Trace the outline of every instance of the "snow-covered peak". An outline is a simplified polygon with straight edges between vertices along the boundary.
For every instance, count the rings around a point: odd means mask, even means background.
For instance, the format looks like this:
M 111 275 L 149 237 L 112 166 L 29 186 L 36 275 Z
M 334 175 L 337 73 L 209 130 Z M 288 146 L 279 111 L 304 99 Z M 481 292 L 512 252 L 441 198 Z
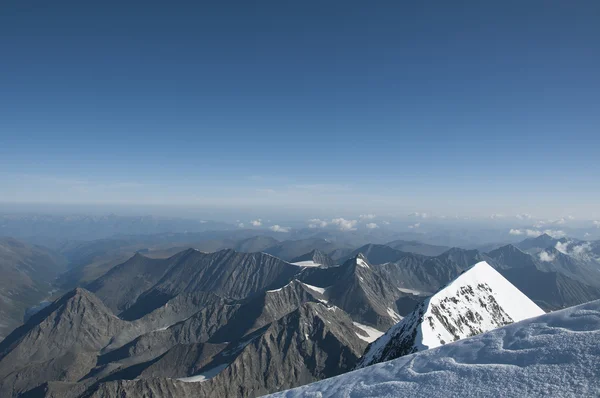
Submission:
M 434 295 L 422 303 L 410 314 L 394 326 L 383 336 L 371 345 L 360 362 L 359 368 L 416 352 L 436 347 L 532 317 L 545 314 L 540 308 L 495 270 L 485 262 L 479 262 L 458 277 Z

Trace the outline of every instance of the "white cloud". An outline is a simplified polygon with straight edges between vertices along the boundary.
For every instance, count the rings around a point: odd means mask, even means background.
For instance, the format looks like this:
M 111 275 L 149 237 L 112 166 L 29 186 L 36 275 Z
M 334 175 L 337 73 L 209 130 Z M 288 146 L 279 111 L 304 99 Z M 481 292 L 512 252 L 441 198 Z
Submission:
M 576 218 L 574 216 L 570 215 L 566 217 L 570 220 L 574 220 Z
M 375 214 L 364 214 L 366 215 L 361 215 L 360 214 L 359 219 L 364 220 L 371 220 L 377 217 L 376 216 Z
M 492 219 L 501 219 L 505 218 L 505 215 L 501 214 L 493 214 L 489 217 Z
M 574 257 L 584 259 L 589 259 L 589 253 L 592 249 L 590 242 L 579 244 L 574 245 L 574 242 L 570 241 L 565 243 L 557 242 L 555 246 L 556 250 L 564 254 Z
M 386 225 L 390 225 L 390 222 L 388 221 L 382 221 L 382 224 Z
M 596 220 L 592 222 L 594 223 L 593 224 L 598 228 L 600 228 L 600 221 Z
M 420 227 L 421 223 L 416 223 L 412 225 L 409 225 L 408 228 L 410 229 L 415 229 Z
M 410 217 L 427 218 L 429 217 L 428 213 L 425 213 L 415 212 L 408 215 Z
M 509 234 L 518 236 L 523 235 L 530 237 L 537 237 L 543 234 L 546 234 L 554 238 L 560 238 L 566 236 L 565 232 L 561 230 L 552 230 L 546 229 L 548 230 L 526 229 L 510 229 Z
M 238 228 L 244 228 L 245 224 L 244 226 L 244 223 L 238 223 Z
M 544 230 L 544 233 L 556 239 L 561 238 L 566 236 L 566 234 L 564 231 L 560 230 Z
M 587 242 L 580 245 L 574 246 L 571 252 L 573 256 L 578 257 L 587 257 L 589 252 L 592 250 L 591 243 Z
M 345 231 L 355 230 L 356 228 L 355 227 L 357 223 L 357 220 L 347 220 L 343 218 L 336 218 L 331 220 L 331 223 L 338 226 L 340 230 Z
M 563 242 L 557 242 L 555 246 L 556 250 L 564 254 L 568 254 L 568 252 L 569 242 L 561 243 Z
M 375 223 L 370 223 L 366 224 L 366 226 L 368 229 L 374 229 L 378 228 L 378 225 Z
M 278 225 L 274 225 L 270 227 L 269 228 L 269 229 L 275 232 L 285 233 L 289 233 L 290 231 L 290 227 L 283 227 Z
M 584 234 L 584 238 L 585 236 L 586 238 L 591 236 L 591 234 L 587 232 Z
M 262 224 L 262 220 L 260 219 L 255 220 L 251 221 L 251 225 L 257 227 L 261 226 Z
M 539 236 L 543 234 L 543 232 L 539 230 L 527 229 L 510 229 L 509 234 L 518 236 L 523 235 L 530 237 L 535 237 Z
M 531 214 L 524 213 L 522 214 L 518 214 L 517 213 L 516 218 L 523 220 L 527 220 L 532 218 Z
M 557 255 L 549 253 L 545 251 L 543 251 L 539 253 L 539 259 L 544 262 L 553 262 Z
M 308 224 L 309 223 L 308 227 L 312 229 L 317 228 L 325 228 L 328 224 L 328 222 L 324 220 L 318 219 L 312 219 L 308 220 Z

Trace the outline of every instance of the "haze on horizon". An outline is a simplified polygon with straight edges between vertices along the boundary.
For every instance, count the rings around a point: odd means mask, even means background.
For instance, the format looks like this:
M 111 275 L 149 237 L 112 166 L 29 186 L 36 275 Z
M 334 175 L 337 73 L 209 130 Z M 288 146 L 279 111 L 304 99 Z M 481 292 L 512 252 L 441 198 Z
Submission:
M 226 214 L 230 212 L 268 217 L 293 215 L 299 219 L 367 214 L 404 216 L 417 211 L 439 216 L 512 217 L 522 213 L 553 220 L 571 216 L 581 220 L 600 220 L 598 170 L 600 110 L 600 3 L 589 0 L 573 4 L 546 1 L 454 4 L 439 1 L 433 6 L 384 1 L 377 8 L 365 2 L 238 2 L 223 4 L 108 1 L 94 4 L 60 0 L 50 3 L 36 1 L 5 3 L 0 13 L 0 211 L 17 209 L 139 212 L 173 214 Z

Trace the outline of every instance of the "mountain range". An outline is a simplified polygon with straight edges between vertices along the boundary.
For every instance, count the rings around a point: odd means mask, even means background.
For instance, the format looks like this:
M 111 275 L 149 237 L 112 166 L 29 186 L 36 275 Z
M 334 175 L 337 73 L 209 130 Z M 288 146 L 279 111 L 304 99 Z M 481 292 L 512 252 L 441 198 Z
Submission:
M 550 247 L 528 253 L 511 244 L 486 253 L 454 247 L 434 256 L 400 250 L 383 244 L 369 244 L 353 250 L 324 240 L 277 241 L 260 235 L 229 241 L 228 245 L 260 251 L 250 253 L 227 248 L 211 251 L 155 245 L 142 250 L 137 237 L 124 244 L 122 240 L 70 245 L 53 257 L 57 264 L 45 262 L 53 271 L 45 276 L 61 283 L 69 258 L 97 258 L 117 253 L 116 258 L 135 248 L 130 257 L 92 279 L 29 311 L 27 321 L 0 342 L 0 396 L 62 397 L 171 395 L 176 396 L 256 396 L 310 383 L 368 365 L 442 345 L 552 310 L 600 298 L 600 280 L 594 242 L 552 240 Z M 404 242 L 395 247 L 420 246 Z M 46 250 L 30 245 L 28 250 Z

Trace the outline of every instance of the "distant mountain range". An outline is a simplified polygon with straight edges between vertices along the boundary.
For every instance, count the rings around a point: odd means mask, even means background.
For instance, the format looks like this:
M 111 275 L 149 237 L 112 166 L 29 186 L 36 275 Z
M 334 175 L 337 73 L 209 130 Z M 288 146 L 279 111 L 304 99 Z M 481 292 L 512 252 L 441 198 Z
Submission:
M 224 236 L 219 240 L 200 241 L 208 250 L 175 247 L 160 242 L 157 237 L 133 237 L 64 245 L 60 253 L 8 240 L 22 259 L 20 270 L 37 270 L 49 290 L 54 277 L 62 286 L 77 285 L 52 302 L 29 310 L 29 319 L 0 342 L 0 396 L 78 397 L 171 395 L 176 396 L 257 396 L 317 381 L 360 367 L 442 345 L 552 310 L 600 298 L 600 270 L 595 242 L 539 239 L 522 241 L 529 253 L 509 244 L 488 252 L 451 248 L 433 256 L 400 250 L 396 247 L 436 251 L 442 248 L 397 241 L 395 245 L 369 244 L 355 249 L 323 239 L 279 240 L 263 236 L 240 236 L 235 240 Z M 75 269 L 79 275 L 97 276 L 89 281 L 75 278 Z M 181 234 L 169 241 L 185 242 Z M 60 275 L 68 264 L 78 264 Z M 110 263 L 126 256 L 119 264 Z

